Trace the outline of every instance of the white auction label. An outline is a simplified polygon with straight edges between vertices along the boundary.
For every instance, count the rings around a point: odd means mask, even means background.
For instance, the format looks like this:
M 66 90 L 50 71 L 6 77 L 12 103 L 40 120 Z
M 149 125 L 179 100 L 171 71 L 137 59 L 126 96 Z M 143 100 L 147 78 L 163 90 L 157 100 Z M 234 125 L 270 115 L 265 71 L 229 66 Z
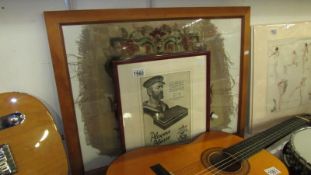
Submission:
M 138 69 L 134 69 L 132 70 L 134 78 L 135 77 L 143 77 L 145 74 L 144 68 L 136 68 Z
M 272 175 L 278 175 L 282 173 L 278 170 L 278 169 L 274 167 L 270 167 L 270 168 L 263 170 L 267 173 L 265 174 Z

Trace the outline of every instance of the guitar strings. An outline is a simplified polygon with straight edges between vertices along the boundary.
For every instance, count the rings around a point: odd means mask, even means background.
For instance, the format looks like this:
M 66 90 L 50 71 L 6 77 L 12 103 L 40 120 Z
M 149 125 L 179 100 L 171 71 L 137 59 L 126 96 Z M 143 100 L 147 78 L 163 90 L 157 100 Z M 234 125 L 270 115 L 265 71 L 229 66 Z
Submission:
M 212 171 L 218 170 L 216 165 L 220 164 L 224 162 L 225 162 L 225 163 L 223 165 L 219 165 L 221 166 L 225 165 L 227 163 L 229 163 L 224 161 L 227 161 L 229 159 L 233 160 L 229 157 L 217 163 L 213 166 L 211 166 L 206 169 L 204 169 L 200 171 L 196 174 L 195 175 L 201 174 L 206 172 L 206 171 L 210 172 L 209 169 Z M 182 173 L 183 175 L 185 171 L 192 172 L 194 171 L 190 171 L 189 168 L 190 166 L 192 170 L 193 168 L 192 167 L 198 164 L 200 164 L 200 161 L 196 161 L 192 163 L 191 163 L 186 166 L 183 167 L 183 168 L 173 172 L 175 173 L 173 174 L 180 174 L 176 172 L 184 172 Z M 292 121 L 294 118 L 291 120 L 288 120 L 281 124 L 294 125 L 295 127 L 295 122 L 299 122 L 299 120 L 296 120 Z M 240 150 L 234 154 L 230 155 L 232 157 L 236 154 L 238 154 L 248 148 L 254 146 L 252 145 L 248 145 L 250 146 L 243 148 L 245 149 Z M 273 135 L 274 134 L 282 134 L 282 132 L 274 132 L 274 133 L 269 135 L 269 137 Z M 289 129 L 288 128 L 288 127 L 286 128 L 282 127 L 281 130 L 281 131 Z M 229 165 L 225 167 L 225 168 L 231 165 L 233 164 L 229 164 Z M 253 144 L 257 144 L 257 141 L 256 143 Z M 256 137 L 256 136 L 257 135 L 253 136 Z M 216 166 L 216 168 L 213 167 Z M 212 168 L 214 168 L 214 169 L 210 169 Z M 261 141 L 264 139 L 260 140 Z M 277 125 L 276 127 L 278 127 Z
M 257 145 L 264 144 L 265 144 L 267 140 L 273 138 L 275 135 L 277 139 L 278 138 L 280 138 L 278 137 L 283 135 L 283 133 L 281 132 L 276 132 L 276 134 L 272 134 L 267 137 L 264 139 L 260 140 L 260 141 L 255 143 L 252 145 L 251 145 L 247 147 L 251 147 L 251 148 L 245 151 L 242 152 L 244 153 L 242 153 L 240 158 L 235 160 L 233 159 L 229 160 L 231 161 L 231 163 L 220 169 L 215 168 L 214 170 L 219 170 L 214 174 L 217 174 L 224 169 L 239 161 L 240 161 L 246 158 L 248 153 L 252 152 L 252 151 L 256 150 L 256 148 L 252 149 L 252 147 Z M 298 125 L 300 127 L 302 123 L 296 123 L 298 124 L 293 124 L 292 123 L 293 127 L 297 127 Z M 287 132 L 287 128 L 283 129 Z M 228 163 L 230 162 L 226 162 L 226 164 Z M 295 120 L 293 123 L 296 122 Z M 223 163 L 222 167 L 224 165 Z
M 259 142 L 255 142 L 252 144 L 251 144 L 243 149 L 239 151 L 234 154 L 230 155 L 228 158 L 221 161 L 214 165 L 216 168 L 212 167 L 212 166 L 207 169 L 205 169 L 197 174 L 201 174 L 207 172 L 207 171 L 210 172 L 211 174 L 215 174 L 213 173 L 216 169 L 217 171 L 214 173 L 217 174 L 224 169 L 241 160 L 237 158 L 242 155 L 241 159 L 242 158 L 243 160 L 243 154 L 244 153 L 240 154 L 242 151 L 247 155 L 250 151 L 256 150 L 256 148 L 254 149 L 252 149 L 253 145 L 257 145 L 258 147 L 258 144 L 265 144 L 267 139 L 271 136 L 282 134 L 282 132 L 276 132 L 278 133 L 274 133 L 263 139 L 259 140 Z M 224 164 L 218 166 L 215 166 L 219 164 L 222 163 L 225 162 Z M 239 154 L 237 157 L 236 157 L 234 156 L 238 154 Z M 286 127 L 285 129 L 282 130 L 286 130 Z M 228 161 L 226 160 L 231 159 Z M 251 149 L 248 148 L 251 147 Z M 210 171 L 207 170 L 211 170 L 210 169 L 212 170 Z M 213 169 L 210 168 L 215 168 Z M 226 167 L 223 167 L 224 166 Z
M 281 132 L 287 131 L 288 133 L 288 128 L 282 128 L 281 131 L 271 134 L 263 139 L 259 140 L 259 142 L 256 142 L 252 144 L 247 147 L 246 147 L 238 152 L 237 152 L 229 157 L 218 163 L 218 164 L 227 160 L 230 159 L 230 161 L 228 161 L 218 167 L 216 165 L 216 168 L 212 167 L 211 167 L 207 169 L 214 168 L 210 172 L 217 170 L 216 174 L 226 168 L 232 165 L 232 164 L 237 162 L 245 158 L 246 156 L 243 155 L 246 155 L 251 151 L 255 150 L 257 148 L 253 149 L 252 150 L 253 146 L 255 146 L 261 144 L 265 144 L 267 140 L 272 138 L 276 136 L 277 137 L 281 136 L 283 133 Z M 303 123 L 297 123 L 298 120 L 296 120 L 291 122 L 290 126 L 295 127 L 299 126 Z M 242 157 L 239 159 L 235 159 L 229 158 L 232 157 L 236 157 L 234 156 L 238 154 L 242 155 Z M 218 168 L 223 166 L 226 165 L 224 168 Z M 203 173 L 208 170 L 205 169 L 204 171 L 203 169 Z M 226 164 L 230 163 L 231 164 L 227 165 Z M 241 154 L 239 153 L 244 152 Z
M 226 168 L 236 162 L 244 159 L 247 155 L 250 152 L 256 149 L 257 148 L 252 149 L 253 147 L 254 146 L 262 144 L 265 144 L 268 139 L 270 140 L 272 138 L 276 136 L 277 137 L 282 136 L 283 133 L 281 132 L 286 131 L 288 132 L 288 128 L 283 128 L 285 129 L 281 129 L 281 131 L 271 134 L 267 137 L 266 137 L 258 142 L 253 143 L 255 144 L 250 145 L 244 149 L 236 153 L 237 154 L 241 154 L 239 153 L 243 151 L 244 152 L 240 155 L 243 156 L 239 159 L 235 159 L 237 160 L 232 159 L 228 162 L 220 166 L 224 166 L 226 164 L 230 163 L 230 164 L 224 167 L 217 170 L 215 167 L 215 169 L 211 171 L 218 170 L 217 171 L 216 174 L 222 170 Z M 297 119 L 296 121 L 293 121 L 290 126 L 292 126 L 293 125 L 294 127 L 302 125 L 300 124 L 302 123 L 297 123 Z M 244 156 L 245 154 L 246 156 Z M 231 163 L 229 162 L 231 161 Z
M 197 164 L 201 164 L 199 159 L 199 161 L 195 161 L 185 166 L 181 169 L 174 171 L 174 174 L 178 175 L 180 171 L 181 172 L 183 172 L 180 174 L 188 174 L 184 172 L 195 172 L 195 167 Z M 292 125 L 297 126 L 300 124 L 296 125 L 295 122 L 299 122 L 299 120 L 292 120 L 296 118 L 294 118 L 286 121 L 280 124 L 283 124 L 275 127 L 281 127 L 281 129 L 277 131 L 281 131 L 286 130 L 291 128 L 288 127 L 285 128 L 281 126 L 285 124 L 290 126 Z M 196 175 L 198 174 L 207 173 L 205 172 L 209 170 L 213 171 L 217 170 L 217 166 L 216 165 L 220 164 L 224 162 L 224 164 L 219 166 L 222 166 L 228 163 L 226 161 L 231 158 L 229 157 L 215 164 L 214 166 L 216 166 L 215 170 L 210 168 L 214 168 L 215 167 L 211 166 L 206 169 L 204 169 L 198 172 Z M 246 149 L 248 149 L 248 147 L 252 147 L 254 145 L 248 145 L 250 146 L 243 148 L 245 149 L 240 150 L 234 154 L 231 155 L 229 155 L 233 157 L 236 154 L 238 154 Z M 269 137 L 270 137 L 273 135 L 283 134 L 281 133 L 283 132 L 273 132 L 273 134 L 270 134 Z M 233 164 L 229 164 L 229 165 L 225 167 L 225 168 L 231 165 Z M 259 143 L 257 142 L 253 143 L 255 144 Z M 256 137 L 256 134 L 255 136 L 252 137 Z M 262 140 L 259 141 L 263 141 L 263 138 Z M 261 133 L 257 134 L 260 135 L 260 134 Z M 262 142 L 265 143 L 265 142 L 266 141 Z M 266 139 L 268 139 L 267 137 Z
M 219 162 L 212 166 L 208 167 L 208 168 L 201 171 L 196 174 L 197 175 L 208 172 L 212 174 L 213 174 L 213 171 L 216 171 L 216 174 L 235 163 L 245 158 L 246 156 L 243 155 L 249 153 L 251 151 L 256 150 L 251 148 L 255 145 L 262 144 L 266 143 L 266 140 L 274 137 L 278 137 L 282 135 L 284 131 L 288 130 L 288 128 L 282 128 L 280 132 L 278 132 L 274 133 L 263 139 L 258 142 L 256 142 L 235 153 L 236 154 L 229 155 L 231 156 Z M 299 121 L 301 122 L 301 120 L 294 120 L 296 121 L 292 121 L 290 125 L 292 127 L 296 127 L 302 125 L 302 123 L 298 123 L 296 122 Z M 241 153 L 242 152 L 244 152 L 244 154 L 243 153 L 241 155 L 243 156 L 239 159 L 232 159 L 232 157 L 236 157 L 234 156 Z M 220 168 L 220 169 L 217 167 L 223 167 L 221 166 L 225 166 L 224 168 Z M 229 162 L 229 165 L 225 165 L 228 164 Z M 230 161 L 227 161 L 228 160 Z M 224 164 L 221 164 L 222 163 Z M 220 164 L 222 165 L 219 165 Z
M 264 139 L 259 140 L 259 142 L 254 142 L 256 143 L 250 145 L 239 151 L 234 154 L 230 155 L 232 157 L 237 154 L 241 154 L 239 153 L 245 150 L 250 151 L 252 151 L 253 150 L 248 148 L 253 146 L 259 144 L 260 141 L 261 143 L 260 144 L 267 142 L 263 140 L 269 139 L 272 137 L 274 137 L 274 135 L 278 137 L 280 134 L 284 134 L 282 132 L 288 130 L 286 129 L 291 129 L 288 127 L 284 128 L 283 126 L 278 132 L 275 132 Z M 224 162 L 225 162 L 225 163 L 219 166 L 227 165 L 226 164 L 231 162 L 226 162 L 229 158 L 232 162 L 232 160 L 229 156 L 228 158 L 224 159 L 221 161 L 212 166 L 211 166 L 206 169 L 202 170 L 195 175 L 204 173 L 210 169 L 212 172 L 216 170 L 219 170 L 216 165 L 220 164 Z M 303 123 L 298 123 L 296 122 L 301 122 L 301 120 L 296 120 L 292 121 L 291 119 L 280 124 L 284 124 L 288 123 L 289 126 L 293 125 L 294 127 L 297 126 L 301 125 Z M 177 174 L 179 173 L 176 173 L 187 168 L 188 167 L 192 166 L 199 163 L 201 161 L 196 161 L 194 162 L 189 164 L 183 168 L 176 171 L 173 171 Z M 234 160 L 233 159 L 234 162 L 226 166 L 225 168 L 221 169 L 220 170 L 220 171 L 226 168 L 236 162 L 238 161 Z M 246 157 L 242 157 L 243 160 Z M 215 165 L 216 167 L 216 168 L 214 167 Z M 211 169 L 211 168 L 213 168 L 215 169 Z M 219 171 L 215 172 L 218 173 L 218 172 Z M 292 118 L 295 119 L 297 118 Z M 276 127 L 278 127 L 277 125 Z M 279 132 L 280 130 L 281 132 Z
M 197 170 L 196 168 L 198 168 L 195 166 L 200 165 L 201 165 L 201 163 L 199 159 L 198 161 L 194 161 L 194 162 L 187 164 L 189 165 L 184 166 L 180 169 L 173 171 L 173 174 L 180 175 L 179 171 L 180 172 L 183 174 L 188 174 L 186 175 L 190 174 L 185 172 L 189 172 L 193 173 L 191 172 L 201 171 L 201 169 Z

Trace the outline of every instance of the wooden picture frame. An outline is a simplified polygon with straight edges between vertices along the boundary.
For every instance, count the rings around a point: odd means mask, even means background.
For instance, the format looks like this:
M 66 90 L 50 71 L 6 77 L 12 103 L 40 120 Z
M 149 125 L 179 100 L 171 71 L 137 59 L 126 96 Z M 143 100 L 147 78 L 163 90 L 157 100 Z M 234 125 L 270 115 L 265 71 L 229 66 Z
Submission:
M 210 56 L 209 52 L 185 53 L 151 56 L 147 56 L 135 58 L 124 61 L 113 61 L 114 77 L 118 110 L 118 116 L 120 121 L 122 140 L 122 145 L 126 151 L 136 148 L 146 146 L 152 146 L 181 143 L 186 143 L 196 136 L 209 130 L 210 98 Z
M 63 11 L 54 11 L 44 12 L 47 32 L 60 104 L 68 152 L 72 174 L 80 174 L 101 167 L 105 166 L 119 154 L 118 149 L 122 147 L 118 142 L 118 134 L 112 126 L 116 126 L 113 109 L 114 103 L 112 80 L 101 77 L 108 74 L 101 59 L 107 56 L 106 51 L 113 48 L 110 53 L 110 58 L 114 58 L 117 49 L 112 47 L 119 47 L 121 42 L 126 42 L 121 44 L 129 44 L 131 40 L 124 41 L 124 37 L 129 37 L 126 33 L 136 31 L 144 32 L 142 25 L 146 25 L 157 33 L 161 29 L 165 30 L 169 27 L 184 37 L 182 41 L 183 46 L 181 50 L 175 50 L 175 52 L 195 50 L 204 48 L 211 51 L 211 80 L 212 98 L 211 112 L 217 114 L 210 123 L 213 130 L 225 130 L 230 125 L 234 126 L 228 132 L 236 133 L 243 136 L 245 125 L 245 120 L 247 105 L 247 92 L 249 64 L 249 49 L 250 7 L 193 7 L 191 8 L 164 8 L 130 9 L 85 10 Z M 71 41 L 67 40 L 75 34 L 74 30 L 82 26 L 86 27 L 83 33 L 80 29 L 81 36 Z M 119 30 L 118 36 L 109 29 L 98 28 L 98 25 L 111 26 Z M 81 56 L 72 52 L 73 45 L 80 44 L 77 52 L 83 52 Z M 88 153 L 84 150 L 94 145 L 99 152 Z M 133 54 L 131 47 L 126 47 L 124 58 Z M 101 35 L 108 35 L 110 40 L 103 42 Z M 100 149 L 104 144 L 106 139 L 111 147 Z M 108 160 L 101 161 L 98 159 L 101 155 L 108 156 Z M 85 130 L 89 132 L 89 136 L 84 138 Z M 86 161 L 85 156 L 95 155 Z M 163 52 L 159 47 L 156 52 Z M 100 139 L 102 133 L 106 138 Z M 88 92 L 82 95 L 81 90 Z M 105 64 L 108 69 L 112 65 Z M 82 65 L 78 60 L 85 61 Z M 91 139 L 94 134 L 96 139 Z M 232 51 L 229 56 L 228 50 Z M 108 90 L 107 94 L 103 89 Z M 221 33 L 224 28 L 225 32 Z

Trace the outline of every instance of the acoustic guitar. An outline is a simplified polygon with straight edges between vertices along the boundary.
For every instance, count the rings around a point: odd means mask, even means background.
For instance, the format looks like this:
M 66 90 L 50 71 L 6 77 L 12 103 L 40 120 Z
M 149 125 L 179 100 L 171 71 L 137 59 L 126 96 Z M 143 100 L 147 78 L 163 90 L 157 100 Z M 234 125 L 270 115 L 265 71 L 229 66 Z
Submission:
M 285 165 L 277 158 L 264 149 L 292 132 L 310 123 L 310 116 L 305 114 L 293 116 L 293 117 L 263 132 L 257 134 L 244 140 L 237 136 L 222 132 L 209 132 L 199 136 L 196 140 L 191 143 L 182 145 L 168 145 L 156 147 L 145 147 L 130 151 L 122 155 L 111 164 L 107 172 L 108 175 L 155 175 L 231 175 L 243 175 L 247 174 L 254 175 L 287 175 L 288 171 Z
M 11 92 L 13 93 L 1 93 L 0 96 L 0 174 L 3 175 L 11 174 L 22 175 L 34 175 L 38 174 L 51 175 L 64 175 L 68 174 L 68 165 L 66 156 L 60 135 L 58 132 L 50 114 L 45 106 L 36 98 L 24 93 Z

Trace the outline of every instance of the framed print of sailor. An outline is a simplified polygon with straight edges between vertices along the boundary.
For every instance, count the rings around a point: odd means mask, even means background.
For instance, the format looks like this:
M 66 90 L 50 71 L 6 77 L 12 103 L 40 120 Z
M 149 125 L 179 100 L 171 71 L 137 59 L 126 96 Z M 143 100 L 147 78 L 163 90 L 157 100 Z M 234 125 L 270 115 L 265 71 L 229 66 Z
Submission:
M 173 143 L 180 143 L 185 142 L 190 139 L 191 133 L 191 117 L 188 113 L 188 109 L 190 110 L 191 103 L 190 98 L 190 71 L 181 72 L 171 73 L 163 75 L 159 75 L 148 77 L 140 78 L 143 86 L 142 92 L 143 110 L 144 131 L 145 145 L 159 145 Z M 146 100 L 146 95 L 148 96 Z
M 164 102 L 161 100 L 164 98 L 163 91 L 163 87 L 165 83 L 163 80 L 164 79 L 163 76 L 159 75 L 160 76 L 154 76 L 150 78 L 143 83 L 143 87 L 147 88 L 146 89 L 147 94 L 149 98 L 149 99 L 143 102 L 143 109 L 144 113 L 148 114 L 154 118 L 154 117 L 159 118 L 163 118 L 164 116 L 164 112 L 168 110 L 169 109 L 168 105 Z
M 203 52 L 195 52 L 150 56 L 143 56 L 121 61 L 113 61 L 114 78 L 114 82 L 116 89 L 116 94 L 118 111 L 118 115 L 120 123 L 122 143 L 124 147 L 125 151 L 144 146 L 163 145 L 175 143 L 184 143 L 191 140 L 192 138 L 209 129 L 209 122 L 208 118 L 210 111 L 210 53 L 205 51 Z

